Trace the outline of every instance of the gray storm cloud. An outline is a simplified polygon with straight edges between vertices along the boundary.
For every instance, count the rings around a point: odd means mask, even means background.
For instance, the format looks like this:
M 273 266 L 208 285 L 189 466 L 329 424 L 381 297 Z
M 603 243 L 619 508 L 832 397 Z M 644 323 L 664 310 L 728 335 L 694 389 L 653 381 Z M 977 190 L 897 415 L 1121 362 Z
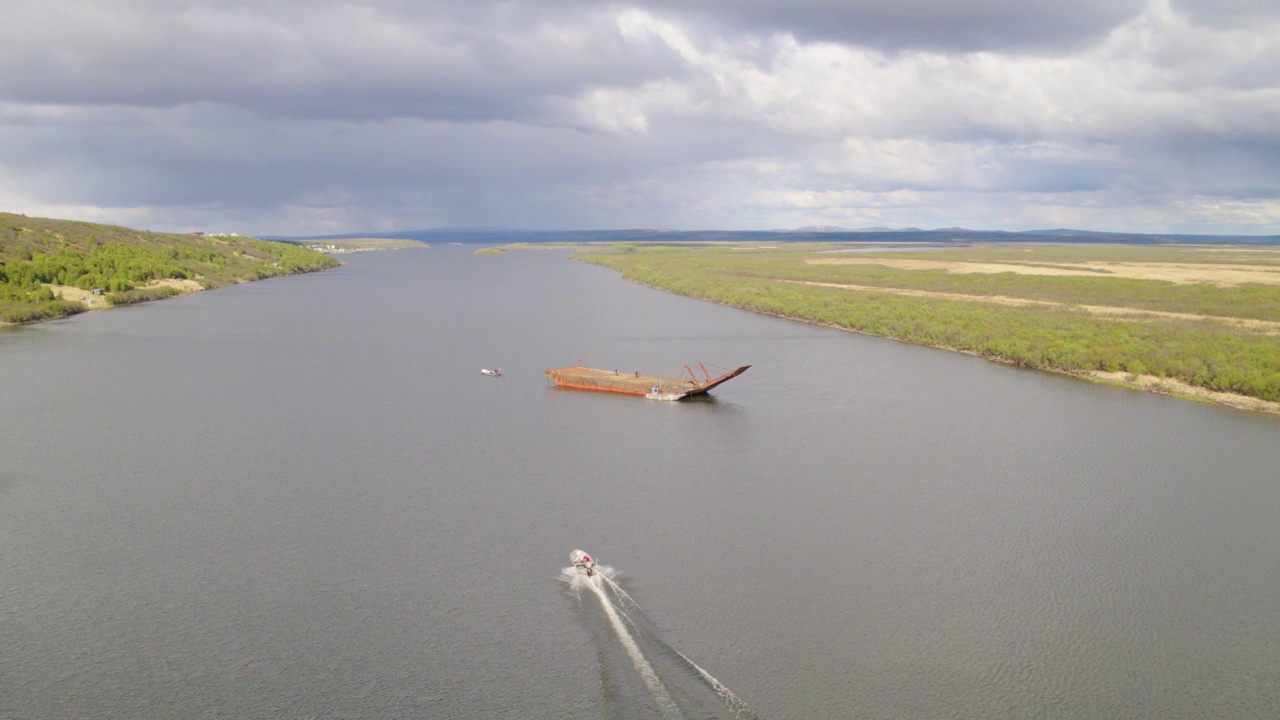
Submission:
M 662 0 L 649 6 L 683 13 L 716 24 L 730 24 L 754 33 L 786 32 L 803 41 L 821 41 L 864 46 L 888 51 L 918 49 L 945 51 L 1015 50 L 1021 52 L 1044 53 L 1094 42 L 1117 25 L 1142 11 L 1142 0 L 1026 0 L 1017 3 L 1006 0 L 916 0 L 908 2 L 884 2 L 880 0 L 795 0 L 786 3 L 769 0 L 720 0 L 716 2 L 690 3 L 677 0 Z
M 1009 229 L 1058 226 L 1135 231 L 1280 233 L 1280 9 L 1267 2 L 1180 0 L 906 2 L 734 1 L 621 3 L 556 0 L 501 2 L 209 2 L 185 4 L 138 0 L 42 2 L 18 1 L 0 54 L 0 209 L 167 229 L 235 225 L 245 232 L 296 234 L 454 226 L 533 228 L 673 227 L 754 229 L 814 225 L 966 226 Z

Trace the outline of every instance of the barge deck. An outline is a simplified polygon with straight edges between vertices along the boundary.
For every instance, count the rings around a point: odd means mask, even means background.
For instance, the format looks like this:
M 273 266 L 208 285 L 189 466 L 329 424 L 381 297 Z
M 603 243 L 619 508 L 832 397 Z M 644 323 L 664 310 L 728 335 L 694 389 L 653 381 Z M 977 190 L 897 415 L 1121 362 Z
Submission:
M 745 372 L 751 365 L 740 366 L 713 379 L 701 362 L 697 364 L 706 379 L 699 381 L 689 365 L 684 366 L 689 375 L 685 378 L 674 378 L 648 375 L 637 372 L 629 372 L 591 368 L 579 365 L 546 370 L 545 374 L 558 387 L 641 396 L 653 399 L 677 400 L 704 394 L 716 386 Z

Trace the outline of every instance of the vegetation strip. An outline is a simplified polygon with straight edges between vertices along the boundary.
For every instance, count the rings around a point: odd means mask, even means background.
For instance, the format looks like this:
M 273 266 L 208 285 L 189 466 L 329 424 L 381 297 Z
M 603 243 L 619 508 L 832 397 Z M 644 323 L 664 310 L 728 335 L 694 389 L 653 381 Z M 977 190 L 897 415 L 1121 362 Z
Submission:
M 944 268 L 908 269 L 891 267 L 902 252 L 860 253 L 858 264 L 812 264 L 848 247 L 811 244 L 765 248 L 620 245 L 582 249 L 575 258 L 617 269 L 628 279 L 662 289 L 749 310 L 976 355 L 1003 362 L 1127 384 L 1182 395 L 1201 395 L 1222 403 L 1230 396 L 1244 396 L 1261 402 L 1239 403 L 1275 412 L 1280 402 L 1280 338 L 1267 333 L 1280 321 L 1280 286 L 1258 282 L 1226 287 L 1207 277 L 1203 282 L 1181 282 L 1102 275 L 1097 277 L 1004 274 L 955 274 Z M 1260 272 L 1273 271 L 1280 257 L 1272 248 L 1116 247 L 1109 246 L 1047 247 L 977 246 L 912 253 L 913 258 L 948 261 L 1040 264 L 1109 261 L 1219 266 L 1257 265 Z M 1120 308 L 1141 313 L 1142 322 L 1122 322 L 1135 314 L 1115 316 L 1084 311 L 1083 307 Z
M 838 288 L 854 291 L 888 292 L 896 294 L 973 302 L 988 302 L 1007 305 L 1022 306 L 1034 305 L 1064 309 L 1073 309 L 1118 320 L 1169 319 L 1218 321 L 1246 330 L 1271 335 L 1280 335 L 1280 322 L 1159 311 L 1125 307 L 1088 305 L 1069 305 L 1058 302 L 1001 296 L 977 296 L 907 289 L 802 281 L 784 281 L 808 285 Z
M 113 226 L 0 213 L 0 324 L 28 323 L 63 317 L 99 307 L 149 301 L 183 293 L 260 279 L 326 269 L 341 264 L 335 259 L 296 245 L 238 236 L 158 233 Z

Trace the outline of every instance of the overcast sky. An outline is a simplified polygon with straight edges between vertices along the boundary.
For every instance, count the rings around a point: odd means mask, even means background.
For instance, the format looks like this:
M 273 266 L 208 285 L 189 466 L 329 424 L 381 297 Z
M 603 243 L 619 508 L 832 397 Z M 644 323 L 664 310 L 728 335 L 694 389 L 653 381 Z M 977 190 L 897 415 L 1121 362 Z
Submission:
M 0 53 L 0 210 L 158 229 L 295 235 L 456 227 L 531 229 L 769 229 L 824 225 L 1025 230 L 1064 227 L 1109 231 L 1280 234 L 1280 1 L 1263 0 L 593 0 L 8 0 Z

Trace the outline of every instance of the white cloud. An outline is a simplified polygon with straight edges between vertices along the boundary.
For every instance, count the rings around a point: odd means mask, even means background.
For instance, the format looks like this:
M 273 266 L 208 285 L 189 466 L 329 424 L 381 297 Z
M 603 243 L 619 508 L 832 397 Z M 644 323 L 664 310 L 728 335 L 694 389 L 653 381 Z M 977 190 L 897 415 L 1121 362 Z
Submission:
M 151 227 L 183 229 L 229 216 L 263 234 L 445 225 L 529 227 L 774 227 L 849 223 L 1016 228 L 1079 224 L 1095 229 L 1280 232 L 1280 10 L 1239 0 L 1222 8 L 1200 0 L 1076 4 L 987 0 L 961 6 L 912 0 L 897 4 L 748 1 L 703 4 L 544 2 L 210 2 L 192 6 L 140 0 L 44 2 L 17 0 L 0 53 L 0 209 L 61 209 L 87 219 L 152 218 Z M 868 39 L 879 28 L 889 41 Z

